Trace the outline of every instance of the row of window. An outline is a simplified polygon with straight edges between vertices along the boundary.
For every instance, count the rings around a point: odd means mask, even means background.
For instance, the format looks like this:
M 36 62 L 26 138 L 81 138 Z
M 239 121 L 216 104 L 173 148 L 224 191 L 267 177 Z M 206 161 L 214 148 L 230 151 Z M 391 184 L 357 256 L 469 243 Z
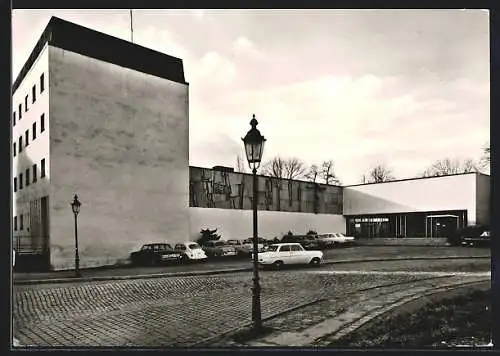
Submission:
M 14 192 L 17 192 L 18 189 L 21 190 L 23 189 L 23 186 L 28 186 L 32 183 L 36 183 L 38 179 L 37 174 L 38 169 L 37 164 L 33 164 L 32 169 L 33 174 L 32 175 L 32 179 L 30 173 L 31 169 L 27 168 L 24 173 L 20 173 L 18 177 L 14 177 Z M 46 175 L 45 170 L 45 159 L 41 159 L 41 167 L 40 178 L 45 178 Z
M 44 73 L 42 73 L 40 77 L 40 94 L 44 92 L 45 86 Z M 22 119 L 23 109 L 23 105 L 22 103 L 18 105 L 18 109 L 17 113 L 18 117 L 18 121 Z M 32 88 L 32 103 L 36 103 L 36 96 L 37 92 L 36 83 Z M 27 112 L 29 109 L 28 101 L 29 97 L 29 95 L 25 95 L 24 106 L 24 112 Z M 13 114 L 13 126 L 17 125 L 16 124 L 16 111 L 14 111 Z
M 19 230 L 23 230 L 24 228 L 23 218 L 23 214 L 20 214 L 19 219 Z M 18 229 L 18 217 L 16 216 L 14 216 L 14 231 L 17 231 Z
M 17 148 L 16 146 L 16 142 L 13 143 L 13 156 L 15 157 L 17 154 L 17 152 L 21 153 L 23 150 L 23 136 L 21 135 L 18 140 L 18 146 Z M 45 130 L 45 114 L 42 114 L 40 118 L 40 134 L 44 132 Z M 32 125 L 32 141 L 34 141 L 37 137 L 37 124 L 35 121 Z M 24 140 L 24 147 L 27 147 L 29 144 L 29 129 L 25 131 Z M 18 152 L 16 149 L 18 148 Z

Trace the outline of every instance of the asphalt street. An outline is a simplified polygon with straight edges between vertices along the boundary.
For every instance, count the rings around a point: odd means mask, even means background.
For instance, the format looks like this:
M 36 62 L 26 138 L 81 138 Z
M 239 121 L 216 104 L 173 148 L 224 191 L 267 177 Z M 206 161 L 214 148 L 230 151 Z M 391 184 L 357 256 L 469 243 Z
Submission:
M 14 286 L 13 314 L 14 318 L 14 335 L 22 345 L 51 346 L 164 346 L 186 347 L 247 324 L 251 317 L 251 272 L 239 272 L 225 275 L 154 278 L 100 282 L 89 282 Z M 352 299 L 374 288 L 385 288 L 389 290 L 425 289 L 430 279 L 442 283 L 489 279 L 490 260 L 462 260 L 369 262 L 335 265 L 327 265 L 317 268 L 299 268 L 280 271 L 265 271 L 261 272 L 262 288 L 262 309 L 264 318 L 269 317 L 299 306 L 323 299 L 334 300 L 339 308 L 349 304 Z M 450 272 L 439 275 L 421 273 L 427 271 Z M 453 274 L 454 271 L 473 272 L 466 274 Z M 385 273 L 366 273 L 366 271 L 379 271 Z M 325 315 L 334 311 L 325 309 Z M 446 249 L 434 249 L 443 253 Z
M 365 259 L 382 258 L 435 257 L 456 256 L 469 257 L 490 255 L 490 250 L 482 248 L 459 247 L 405 246 L 352 246 L 354 247 L 337 248 L 324 251 L 324 261 L 333 261 L 353 259 L 360 260 Z M 106 269 L 83 270 L 83 275 L 90 277 L 122 276 L 167 273 L 190 272 L 204 270 L 218 270 L 251 267 L 252 263 L 249 258 L 225 258 L 227 259 L 214 260 L 203 263 L 196 263 L 184 265 L 133 267 Z M 74 271 L 63 271 L 54 273 L 14 273 L 14 282 L 26 280 L 50 278 L 61 278 L 73 276 Z

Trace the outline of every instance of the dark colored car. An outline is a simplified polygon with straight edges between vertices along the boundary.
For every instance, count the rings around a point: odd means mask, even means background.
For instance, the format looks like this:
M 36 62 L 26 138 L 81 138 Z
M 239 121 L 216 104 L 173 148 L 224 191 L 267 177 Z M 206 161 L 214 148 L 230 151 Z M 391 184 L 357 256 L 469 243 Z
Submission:
M 304 249 L 309 250 L 321 250 L 323 246 L 321 245 L 321 241 L 319 241 L 317 237 L 313 235 L 284 235 L 281 241 L 283 243 L 300 243 Z
M 470 226 L 463 228 L 459 230 L 452 236 L 447 239 L 449 244 L 453 246 L 467 245 L 472 246 L 489 246 L 491 241 L 491 236 L 489 228 L 477 225 L 478 226 Z
M 486 230 L 479 234 L 475 233 L 465 234 L 462 237 L 462 245 L 479 246 L 486 247 L 491 245 L 491 232 L 487 230 Z
M 176 263 L 180 262 L 182 255 L 179 251 L 174 251 L 171 245 L 164 243 L 156 243 L 152 244 L 144 244 L 139 251 L 132 252 L 130 255 L 130 258 L 133 265 L 156 265 L 170 263 Z

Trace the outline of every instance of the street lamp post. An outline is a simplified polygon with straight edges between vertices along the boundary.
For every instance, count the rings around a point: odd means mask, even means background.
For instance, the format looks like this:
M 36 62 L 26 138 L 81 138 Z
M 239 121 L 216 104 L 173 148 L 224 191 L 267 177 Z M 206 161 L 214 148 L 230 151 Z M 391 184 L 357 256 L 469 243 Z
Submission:
M 248 162 L 253 174 L 253 202 L 252 206 L 253 210 L 253 277 L 252 300 L 252 318 L 253 328 L 259 331 L 262 327 L 260 296 L 261 287 L 260 286 L 258 264 L 258 223 L 257 216 L 258 194 L 257 186 L 258 182 L 256 174 L 261 162 L 264 144 L 266 140 L 260 133 L 260 132 L 256 127 L 258 124 L 254 114 L 250 123 L 251 128 L 243 139 L 245 150 Z
M 78 231 L 77 218 L 80 211 L 81 203 L 78 198 L 77 194 L 75 194 L 72 202 L 71 203 L 72 210 L 74 215 L 74 222 L 75 244 L 75 274 L 76 278 L 81 276 L 79 265 L 80 260 L 79 256 L 78 241 Z

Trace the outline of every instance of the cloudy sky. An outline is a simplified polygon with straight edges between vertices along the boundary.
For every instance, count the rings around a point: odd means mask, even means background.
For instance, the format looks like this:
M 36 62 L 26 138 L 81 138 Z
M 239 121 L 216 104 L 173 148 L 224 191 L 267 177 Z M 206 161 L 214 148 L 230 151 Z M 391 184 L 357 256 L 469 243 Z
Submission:
M 277 156 L 299 158 L 308 164 L 334 159 L 337 174 L 344 184 L 357 184 L 364 172 L 376 164 L 386 164 L 398 179 L 415 176 L 435 160 L 442 158 L 480 158 L 482 148 L 489 140 L 489 47 L 488 12 L 479 10 L 142 10 L 134 10 L 134 42 L 183 59 L 186 79 L 190 84 L 190 165 L 209 167 L 219 165 L 235 166 L 237 155 L 242 153 L 241 139 L 249 128 L 250 115 L 256 114 L 261 131 L 267 138 L 264 160 Z M 13 10 L 13 76 L 17 75 L 51 16 L 56 16 L 130 41 L 130 16 L 128 10 Z

